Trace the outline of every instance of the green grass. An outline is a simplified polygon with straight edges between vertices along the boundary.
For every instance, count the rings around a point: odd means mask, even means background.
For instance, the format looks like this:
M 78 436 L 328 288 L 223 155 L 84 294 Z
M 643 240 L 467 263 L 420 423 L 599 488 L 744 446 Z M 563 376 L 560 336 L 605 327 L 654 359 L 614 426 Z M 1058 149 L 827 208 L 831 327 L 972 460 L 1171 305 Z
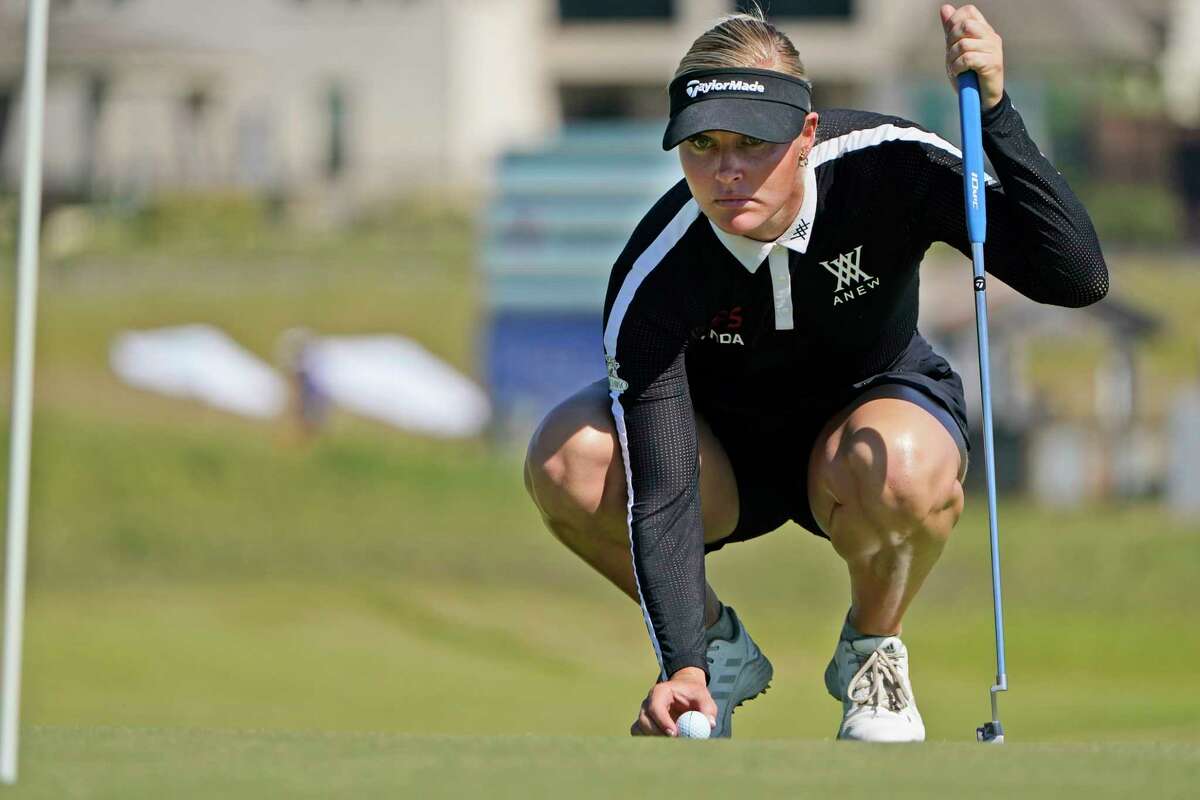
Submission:
M 41 303 L 24 712 L 23 797 L 463 796 L 470 791 L 506 796 L 645 794 L 648 786 L 691 793 L 735 786 L 751 797 L 816 792 L 959 796 L 995 786 L 1012 797 L 1052 791 L 1105 798 L 1149 787 L 1162 796 L 1183 796 L 1196 777 L 1200 695 L 1191 690 L 1200 656 L 1192 591 L 1200 566 L 1200 528 L 1172 520 L 1150 502 L 1055 514 L 1009 498 L 1001 508 L 1011 692 L 1001 700 L 1012 744 L 999 752 L 967 744 L 985 715 L 993 664 L 986 521 L 976 497 L 906 622 L 914 679 L 933 745 L 917 748 L 865 752 L 828 745 L 839 713 L 819 681 L 847 602 L 844 569 L 827 544 L 793 527 L 710 557 L 708 571 L 723 598 L 736 606 L 777 667 L 771 694 L 737 711 L 737 741 L 701 745 L 621 740 L 656 668 L 637 609 L 547 535 L 522 490 L 519 454 L 475 441 L 443 444 L 342 417 L 315 442 L 302 442 L 286 423 L 258 424 L 132 390 L 115 381 L 106 365 L 107 344 L 119 329 L 208 320 L 270 359 L 278 332 L 300 323 L 324 332 L 382 330 L 408 333 L 464 369 L 473 367 L 477 294 L 462 217 L 422 212 L 364 224 L 352 235 L 290 234 L 258 223 L 237 227 L 236 248 L 220 252 L 207 230 L 168 208 L 150 228 L 102 230 L 91 247 L 46 265 Z M 1131 292 L 1195 331 L 1178 268 L 1145 263 Z M 1161 387 L 1187 373 L 1183 351 L 1166 347 L 1150 360 Z M 9 325 L 0 324 L 0 348 L 8 350 Z M 233 213 L 221 205 L 206 220 Z
M 1147 256 L 1117 251 L 1108 255 L 1113 295 L 1156 318 L 1161 324 L 1160 330 L 1139 345 L 1138 399 L 1144 419 L 1157 420 L 1164 418 L 1174 394 L 1182 384 L 1196 382 L 1200 376 L 1200 317 L 1196 313 L 1196 300 L 1200 295 L 1200 275 L 1194 267 L 1194 259 L 1187 256 Z M 1103 363 L 1112 346 L 1105 333 L 1094 337 L 1041 338 L 1032 343 L 1029 366 L 1033 385 L 1040 389 L 1056 414 L 1079 419 L 1094 413 L 1094 369 Z
M 452 796 L 473 781 L 499 795 L 618 780 L 634 786 L 662 772 L 668 752 L 605 740 L 572 745 L 577 735 L 612 736 L 625 730 L 655 668 L 636 608 L 551 540 L 522 496 L 517 460 L 473 445 L 448 446 L 349 429 L 308 449 L 216 420 L 189 431 L 165 422 L 113 422 L 45 413 L 39 419 L 24 717 L 30 729 L 24 757 L 30 789 L 62 796 L 173 796 L 259 796 L 265 788 L 290 796 L 300 780 L 314 794 L 411 787 Z M 1196 573 L 1196 532 L 1143 505 L 1062 515 L 1008 502 L 1002 508 L 1012 690 L 1002 703 L 1013 743 L 1045 745 L 1013 749 L 1027 788 L 1057 762 L 1068 790 L 1094 780 L 1093 761 L 1126 764 L 1103 790 L 1115 794 L 1157 768 L 1155 742 L 1198 743 L 1200 697 L 1188 691 L 1200 653 L 1188 591 Z M 845 601 L 843 570 L 825 543 L 790 527 L 761 541 L 726 549 L 710 559 L 710 575 L 728 601 L 735 603 L 778 668 L 772 692 L 735 716 L 740 740 L 727 758 L 732 764 L 710 783 L 739 779 L 763 794 L 793 786 L 828 786 L 845 765 L 813 741 L 830 739 L 839 711 L 819 683 Z M 931 741 L 966 743 L 986 716 L 992 652 L 984 518 L 976 500 L 909 618 L 906 639 Z M 933 764 L 976 757 L 935 746 L 912 766 L 902 792 L 983 779 L 987 766 L 942 775 Z M 361 736 L 364 730 L 419 737 L 471 734 L 491 741 Z M 1165 772 L 1146 784 L 1182 792 Z M 763 771 L 762 753 L 793 754 Z M 561 761 L 560 749 L 573 746 L 584 763 Z M 1094 753 L 1057 745 L 1111 743 Z M 256 736 L 222 733 L 231 729 L 270 731 Z M 198 753 L 188 741 L 213 742 Z
M 826 743 L 798 742 L 685 742 L 573 737 L 447 737 L 368 734 L 232 732 L 105 728 L 49 728 L 30 731 L 28 746 L 32 761 L 15 796 L 31 798 L 126 798 L 132 796 L 186 798 L 259 798 L 268 775 L 272 797 L 324 797 L 521 798 L 534 797 L 796 797 L 809 796 L 925 798 L 930 797 L 1123 798 L 1149 792 L 1156 798 L 1189 798 L 1200 773 L 1200 754 L 1195 747 L 1176 745 L 1010 745 L 995 748 L 946 744 L 869 750 Z
M 160 423 L 98 423 L 49 414 L 39 417 L 26 708 L 31 723 L 92 724 L 552 735 L 612 733 L 626 728 L 654 666 L 637 609 L 551 539 L 522 495 L 518 459 L 471 445 L 451 446 L 347 431 L 306 449 L 213 423 L 199 433 Z M 1197 621 L 1187 593 L 1197 571 L 1196 530 L 1172 521 L 1152 506 L 1112 507 L 1065 515 L 1008 502 L 1001 508 L 1013 692 L 1004 698 L 1005 718 L 1019 741 L 1199 740 L 1200 696 L 1177 691 L 1190 680 L 1200 649 L 1190 631 Z M 843 569 L 827 544 L 793 527 L 762 540 L 729 548 L 708 560 L 713 583 L 740 610 L 778 668 L 771 696 L 738 712 L 738 735 L 750 738 L 828 738 L 838 711 L 818 680 L 846 602 Z M 993 662 L 985 521 L 979 501 L 972 501 L 950 547 L 910 615 L 907 636 L 931 738 L 963 741 L 982 719 Z

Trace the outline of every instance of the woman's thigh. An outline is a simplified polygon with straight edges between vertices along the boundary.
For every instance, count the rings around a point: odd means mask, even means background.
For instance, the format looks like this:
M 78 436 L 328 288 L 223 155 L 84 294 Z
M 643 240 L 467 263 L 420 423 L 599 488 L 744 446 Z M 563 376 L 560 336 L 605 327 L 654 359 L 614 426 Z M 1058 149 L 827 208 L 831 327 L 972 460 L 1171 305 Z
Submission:
M 626 472 L 611 410 L 611 402 L 606 380 L 601 380 L 582 389 L 552 410 L 539 426 L 530 449 L 530 469 L 553 460 L 566 465 L 562 480 L 575 485 L 559 485 L 558 489 L 571 495 L 574 503 L 584 505 L 586 511 L 624 518 L 627 501 Z M 726 451 L 702 416 L 695 414 L 700 458 L 700 492 L 706 544 L 727 537 L 736 527 L 739 509 L 737 486 L 732 466 Z
M 881 486 L 888 476 L 888 471 L 904 470 L 926 476 L 932 481 L 963 478 L 967 464 L 966 447 L 960 431 L 949 427 L 955 423 L 943 420 L 933 399 L 918 398 L 918 403 L 886 384 L 874 388 L 857 398 L 828 421 L 817 437 L 811 452 L 807 480 L 807 492 L 813 517 L 828 535 L 832 511 L 837 505 L 846 502 L 845 471 L 842 467 L 849 446 L 868 448 Z

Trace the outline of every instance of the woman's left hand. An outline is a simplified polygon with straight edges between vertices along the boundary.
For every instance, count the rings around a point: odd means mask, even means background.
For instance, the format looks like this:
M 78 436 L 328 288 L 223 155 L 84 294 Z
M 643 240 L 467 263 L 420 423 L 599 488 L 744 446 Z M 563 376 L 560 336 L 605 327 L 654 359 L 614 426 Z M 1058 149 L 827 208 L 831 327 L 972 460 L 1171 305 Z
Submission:
M 1002 100 L 1004 89 L 1004 68 L 1001 38 L 974 5 L 966 5 L 956 9 L 952 4 L 941 5 L 940 14 L 946 38 L 946 66 L 950 82 L 957 88 L 957 76 L 966 71 L 975 71 L 979 79 L 981 107 L 984 111 L 991 109 Z

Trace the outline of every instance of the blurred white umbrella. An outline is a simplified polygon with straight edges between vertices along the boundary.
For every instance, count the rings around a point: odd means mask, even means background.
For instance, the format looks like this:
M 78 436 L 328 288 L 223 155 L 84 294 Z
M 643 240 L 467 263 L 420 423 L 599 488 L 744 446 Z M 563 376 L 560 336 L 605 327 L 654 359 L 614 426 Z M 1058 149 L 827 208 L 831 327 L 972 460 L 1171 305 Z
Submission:
M 491 412 L 489 400 L 481 388 L 413 340 L 393 335 L 311 337 L 301 345 L 298 366 L 316 390 L 342 409 L 399 427 L 445 438 L 477 435 L 488 422 Z
M 197 400 L 220 409 L 256 418 L 271 418 L 285 412 L 289 401 L 288 383 L 265 362 L 239 345 L 225 333 L 209 325 L 195 324 L 147 331 L 128 331 L 117 336 L 110 349 L 110 363 L 115 373 L 124 381 L 138 388 Z

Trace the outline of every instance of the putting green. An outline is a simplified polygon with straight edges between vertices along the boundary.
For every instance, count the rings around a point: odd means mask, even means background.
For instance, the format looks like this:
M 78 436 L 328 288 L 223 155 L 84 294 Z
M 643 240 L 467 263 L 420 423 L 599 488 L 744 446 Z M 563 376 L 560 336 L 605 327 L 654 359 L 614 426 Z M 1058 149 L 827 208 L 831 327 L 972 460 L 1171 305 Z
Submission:
M 656 741 L 598 737 L 423 737 L 398 735 L 103 728 L 38 728 L 27 732 L 27 765 L 14 798 L 174 798 L 347 797 L 496 798 L 731 797 L 837 796 L 847 798 L 1011 797 L 1032 798 L 1126 798 L 1142 794 L 1164 799 L 1191 797 L 1200 774 L 1200 751 L 1190 745 L 1021 745 L 931 744 L 920 746 L 866 747 L 823 742 Z

